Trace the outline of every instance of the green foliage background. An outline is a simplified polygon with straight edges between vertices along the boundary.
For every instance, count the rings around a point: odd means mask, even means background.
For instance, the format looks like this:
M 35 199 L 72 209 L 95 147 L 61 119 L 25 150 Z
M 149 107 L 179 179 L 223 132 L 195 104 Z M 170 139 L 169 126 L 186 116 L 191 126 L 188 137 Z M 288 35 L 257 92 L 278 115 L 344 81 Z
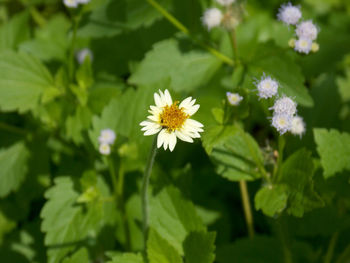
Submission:
M 320 28 L 318 40 L 320 51 L 303 57 L 287 46 L 294 32 L 276 19 L 277 8 L 284 2 L 277 0 L 245 0 L 243 20 L 236 30 L 239 63 L 232 62 L 233 52 L 226 30 L 218 28 L 208 32 L 200 22 L 204 9 L 216 5 L 212 0 L 157 0 L 159 4 L 185 26 L 185 30 L 178 30 L 147 0 L 95 0 L 77 9 L 67 9 L 60 0 L 0 0 L 0 262 L 17 262 L 84 263 L 93 262 L 130 263 L 166 263 L 325 262 L 345 263 L 350 261 L 350 3 L 346 0 L 307 0 L 294 2 L 301 6 L 304 18 L 312 19 Z M 142 254 L 143 242 L 140 191 L 143 173 L 153 138 L 143 136 L 139 123 L 146 118 L 149 105 L 153 105 L 153 92 L 168 88 L 176 101 L 192 95 L 201 106 L 194 118 L 203 123 L 205 132 L 193 145 L 179 141 L 173 153 L 159 150 L 152 173 L 150 195 L 150 230 L 147 242 L 147 257 Z M 253 82 L 264 73 L 277 79 L 282 87 L 280 91 L 298 101 L 298 112 L 305 120 L 307 131 L 302 138 L 285 135 L 282 140 L 271 127 L 265 111 L 267 105 L 258 100 Z M 239 180 L 247 181 L 254 220 L 254 237 L 248 236 L 239 187 Z M 117 139 L 110 158 L 99 155 L 97 139 L 101 130 L 109 127 L 117 133 Z M 245 96 L 242 104 L 225 114 L 225 91 L 235 91 Z M 93 51 L 93 59 L 87 58 L 80 66 L 75 59 L 76 52 L 86 46 Z M 213 56 L 213 49 L 221 53 Z

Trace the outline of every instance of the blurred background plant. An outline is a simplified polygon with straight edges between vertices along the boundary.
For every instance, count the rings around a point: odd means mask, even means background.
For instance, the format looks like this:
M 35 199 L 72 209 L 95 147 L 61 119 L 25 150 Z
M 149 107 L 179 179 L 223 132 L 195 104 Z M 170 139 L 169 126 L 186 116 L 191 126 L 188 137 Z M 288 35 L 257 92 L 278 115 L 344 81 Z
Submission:
M 284 1 L 176 0 L 101 0 L 79 1 L 43 0 L 0 0 L 0 254 L 1 262 L 78 262 L 189 263 L 302 262 L 347 263 L 350 259 L 350 124 L 350 2 L 345 0 L 308 0 L 291 2 L 302 11 L 302 21 L 311 20 L 317 27 L 318 50 L 306 54 L 295 52 L 295 28 L 278 21 L 277 14 Z M 146 111 L 153 102 L 153 93 L 159 90 L 169 89 L 175 101 L 191 96 L 201 105 L 195 118 L 205 125 L 202 139 L 192 144 L 179 142 L 173 152 L 158 150 L 150 183 L 150 227 L 146 253 L 142 253 L 143 241 L 140 191 L 143 174 L 152 139 L 143 135 L 138 124 L 148 116 Z M 297 114 L 302 117 L 307 130 L 299 137 L 288 132 L 281 136 L 271 125 L 275 98 L 259 99 L 257 83 L 264 75 L 278 82 L 278 97 L 287 96 L 297 103 Z M 207 11 L 214 8 L 215 12 L 208 15 Z

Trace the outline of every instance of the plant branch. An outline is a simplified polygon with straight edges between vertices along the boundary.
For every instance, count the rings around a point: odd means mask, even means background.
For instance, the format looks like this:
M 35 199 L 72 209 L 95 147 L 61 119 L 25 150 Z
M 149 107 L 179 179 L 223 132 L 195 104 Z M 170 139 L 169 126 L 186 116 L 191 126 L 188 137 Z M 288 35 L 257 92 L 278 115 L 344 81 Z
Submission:
M 248 189 L 247 184 L 245 180 L 240 180 L 239 183 L 242 201 L 247 228 L 249 237 L 252 238 L 254 237 L 254 225 L 252 211 L 250 204 Z

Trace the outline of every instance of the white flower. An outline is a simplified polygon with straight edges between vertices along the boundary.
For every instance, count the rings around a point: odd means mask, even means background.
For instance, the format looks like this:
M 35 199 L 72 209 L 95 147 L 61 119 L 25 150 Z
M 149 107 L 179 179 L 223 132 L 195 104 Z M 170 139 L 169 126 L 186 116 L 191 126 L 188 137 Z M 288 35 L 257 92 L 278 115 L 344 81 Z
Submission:
M 305 132 L 306 131 L 305 124 L 302 117 L 298 116 L 294 116 L 292 119 L 291 123 L 291 127 L 290 132 L 294 135 L 299 135 L 301 137 Z
M 236 0 L 217 0 L 215 1 L 224 6 L 228 6 L 234 3 Z
M 283 114 L 292 116 L 296 113 L 297 109 L 297 104 L 290 98 L 286 96 L 283 96 L 283 97 L 276 100 L 273 107 L 269 108 L 274 110 L 274 115 L 276 115 Z
M 291 129 L 292 121 L 292 116 L 291 116 L 287 114 L 274 114 L 272 118 L 272 126 L 276 128 L 277 130 L 281 135 L 285 133 Z
M 256 86 L 258 90 L 258 96 L 265 99 L 270 98 L 276 95 L 277 94 L 278 86 L 278 82 L 270 77 L 270 76 L 265 77 L 264 75 L 259 82 L 255 83 Z
M 211 8 L 206 10 L 202 18 L 202 21 L 205 26 L 210 30 L 214 27 L 220 26 L 223 16 L 222 12 L 217 8 Z
M 114 131 L 110 129 L 103 129 L 105 130 L 101 130 L 100 135 L 98 138 L 99 143 L 102 144 L 106 144 L 110 145 L 113 144 L 116 138 L 116 135 Z
M 173 102 L 168 89 L 163 92 L 159 90 L 159 94 L 157 93 L 154 94 L 155 106 L 150 106 L 149 114 L 152 114 L 146 118 L 150 119 L 139 124 L 144 127 L 141 129 L 146 136 L 155 134 L 159 132 L 157 139 L 157 147 L 159 148 L 163 145 L 165 151 L 169 147 L 169 151 L 173 151 L 178 138 L 181 140 L 192 143 L 194 138 L 200 138 L 200 132 L 203 132 L 203 125 L 197 121 L 189 118 L 197 112 L 200 106 L 194 103 L 196 100 L 189 97 L 184 100 L 178 105 L 177 101 Z
M 78 4 L 79 4 L 78 0 L 63 0 L 64 5 L 70 8 L 77 8 Z
M 243 99 L 244 98 L 237 93 L 226 92 L 226 94 L 228 101 L 230 104 L 231 105 L 236 106 L 240 104 L 240 103 Z
M 86 57 L 89 57 L 91 62 L 92 62 L 93 58 L 93 54 L 91 50 L 89 48 L 85 48 L 81 50 L 76 53 L 76 58 L 79 64 L 83 64 L 84 60 L 85 62 Z
M 279 12 L 277 16 L 278 19 L 288 25 L 295 25 L 300 19 L 302 15 L 302 14 L 299 7 L 295 6 L 294 6 L 289 2 L 288 4 L 284 4 L 279 8 Z
M 100 145 L 99 148 L 99 152 L 103 155 L 109 155 L 111 153 L 111 149 L 109 144 L 104 143 Z
M 308 54 L 312 49 L 312 41 L 309 39 L 303 38 L 301 38 L 295 41 L 295 45 L 294 50 L 300 53 L 303 53 Z
M 317 38 L 318 32 L 318 28 L 313 24 L 311 20 L 307 20 L 307 21 L 302 22 L 296 26 L 296 31 L 295 31 L 298 37 L 301 38 L 305 39 L 314 40 Z

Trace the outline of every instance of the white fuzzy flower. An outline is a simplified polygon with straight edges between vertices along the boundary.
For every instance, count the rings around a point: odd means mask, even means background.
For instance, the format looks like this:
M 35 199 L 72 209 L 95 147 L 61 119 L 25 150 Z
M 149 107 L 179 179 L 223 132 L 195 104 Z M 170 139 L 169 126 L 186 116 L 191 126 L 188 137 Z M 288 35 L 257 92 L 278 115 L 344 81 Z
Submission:
M 303 38 L 301 38 L 295 41 L 295 45 L 294 50 L 300 53 L 308 54 L 312 49 L 312 41 L 309 39 Z
M 83 64 L 84 60 L 85 62 L 86 57 L 89 57 L 91 62 L 92 62 L 93 58 L 93 54 L 91 50 L 89 48 L 85 48 L 81 50 L 76 53 L 76 58 L 79 64 Z
M 159 90 L 159 94 L 157 93 L 154 94 L 155 106 L 150 106 L 148 120 L 141 122 L 140 125 L 143 126 L 142 130 L 145 136 L 152 135 L 158 133 L 157 142 L 157 147 L 159 148 L 163 145 L 165 151 L 169 146 L 169 150 L 172 152 L 177 142 L 177 138 L 184 141 L 192 143 L 194 138 L 200 138 L 200 132 L 203 132 L 203 125 L 197 121 L 189 118 L 197 112 L 200 106 L 194 103 L 196 100 L 189 97 L 184 100 L 178 105 L 177 101 L 173 102 L 168 89 L 163 92 Z
M 265 74 L 258 83 L 257 81 L 255 84 L 258 90 L 258 96 L 261 98 L 265 99 L 270 98 L 276 95 L 277 94 L 278 86 L 279 86 L 277 81 L 273 79 L 269 76 L 265 77 Z
M 315 40 L 317 37 L 318 33 L 318 29 L 313 23 L 311 20 L 307 20 L 307 21 L 302 22 L 296 26 L 296 35 L 300 38 L 304 39 Z
M 63 0 L 64 5 L 70 8 L 77 8 L 79 3 L 78 0 Z
M 291 127 L 290 132 L 294 135 L 299 135 L 300 137 L 305 133 L 306 129 L 305 124 L 302 117 L 298 116 L 294 116 L 292 119 L 291 123 Z
M 243 99 L 244 98 L 237 93 L 226 92 L 226 94 L 229 104 L 235 106 L 239 105 L 240 103 Z
M 290 98 L 286 96 L 283 96 L 283 97 L 276 100 L 273 107 L 269 108 L 274 110 L 274 115 L 278 115 L 283 114 L 292 116 L 296 113 L 297 109 L 297 104 Z
M 99 143 L 102 144 L 106 144 L 110 145 L 113 144 L 116 138 L 116 135 L 114 131 L 110 129 L 103 129 L 105 130 L 101 130 L 100 135 L 98 138 Z
M 104 143 L 100 145 L 99 148 L 99 152 L 103 155 L 109 155 L 111 153 L 111 149 L 109 144 Z
M 292 116 L 291 116 L 287 114 L 274 114 L 272 118 L 272 126 L 276 128 L 277 130 L 281 135 L 285 133 L 291 129 L 292 123 Z
M 221 23 L 223 16 L 222 12 L 217 8 L 211 8 L 206 10 L 202 18 L 202 21 L 205 26 L 210 30 L 215 27 L 219 26 Z
M 236 0 L 216 0 L 216 2 L 224 6 L 228 6 L 234 3 Z
M 302 14 L 299 7 L 295 6 L 294 6 L 289 2 L 288 4 L 284 4 L 279 8 L 279 12 L 277 16 L 279 20 L 283 22 L 288 25 L 295 25 L 299 21 L 302 16 Z

